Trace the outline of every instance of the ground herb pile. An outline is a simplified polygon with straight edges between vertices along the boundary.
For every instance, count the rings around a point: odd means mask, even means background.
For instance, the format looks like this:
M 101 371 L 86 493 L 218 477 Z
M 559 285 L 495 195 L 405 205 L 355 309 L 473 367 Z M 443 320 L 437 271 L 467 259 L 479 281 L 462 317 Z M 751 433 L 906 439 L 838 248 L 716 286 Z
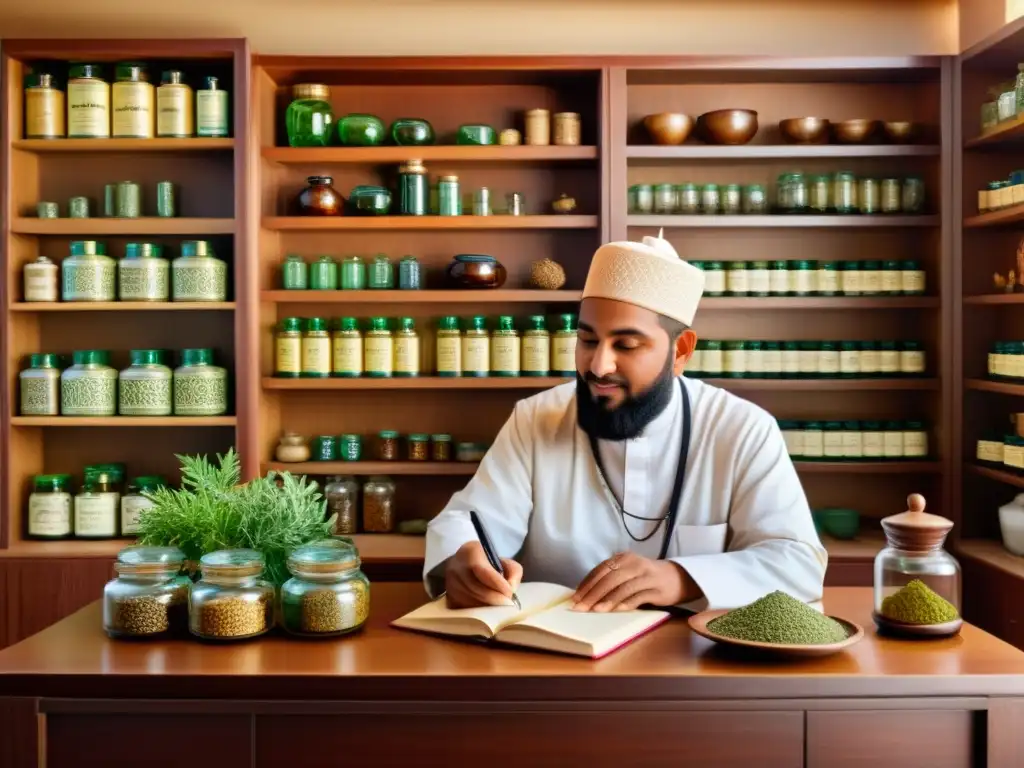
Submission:
M 953 621 L 959 617 L 957 609 L 949 602 L 936 593 L 920 580 L 915 579 L 895 593 L 883 599 L 881 612 L 883 616 L 892 620 L 910 624 L 929 625 Z
M 707 623 L 708 629 L 719 635 L 735 639 L 776 644 L 811 645 L 824 645 L 843 641 L 849 636 L 842 625 L 806 604 L 781 591 L 775 591 L 744 607 L 736 609 Z

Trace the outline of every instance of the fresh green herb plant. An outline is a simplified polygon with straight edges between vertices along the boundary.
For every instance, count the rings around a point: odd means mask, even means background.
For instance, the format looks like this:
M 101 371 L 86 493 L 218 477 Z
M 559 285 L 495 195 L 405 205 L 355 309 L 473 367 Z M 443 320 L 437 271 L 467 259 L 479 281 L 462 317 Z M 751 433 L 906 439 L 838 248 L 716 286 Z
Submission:
M 213 551 L 231 548 L 249 548 L 261 551 L 266 561 L 266 578 L 278 586 L 290 577 L 285 562 L 291 550 L 303 544 L 330 537 L 335 518 L 325 519 L 326 502 L 315 484 L 288 472 L 271 472 L 240 485 L 241 471 L 238 457 L 233 448 L 223 455 L 218 454 L 216 466 L 204 456 L 177 456 L 181 466 L 181 489 L 164 488 L 145 494 L 155 505 L 140 515 L 139 543 L 147 545 L 178 546 L 189 560 L 196 564 L 201 556 Z

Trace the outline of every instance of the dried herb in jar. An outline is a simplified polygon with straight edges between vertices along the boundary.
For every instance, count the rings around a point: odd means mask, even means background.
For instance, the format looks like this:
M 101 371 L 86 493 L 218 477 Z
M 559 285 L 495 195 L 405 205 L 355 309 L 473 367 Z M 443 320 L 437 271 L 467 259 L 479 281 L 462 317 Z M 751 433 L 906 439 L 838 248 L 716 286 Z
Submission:
M 884 617 L 899 622 L 924 625 L 941 624 L 956 620 L 960 616 L 954 605 L 929 588 L 922 580 L 914 579 L 898 591 L 883 599 L 881 612 Z
M 398 445 L 399 433 L 396 431 L 385 430 L 380 432 L 378 436 L 377 447 L 377 456 L 379 460 L 386 461 L 398 460 Z

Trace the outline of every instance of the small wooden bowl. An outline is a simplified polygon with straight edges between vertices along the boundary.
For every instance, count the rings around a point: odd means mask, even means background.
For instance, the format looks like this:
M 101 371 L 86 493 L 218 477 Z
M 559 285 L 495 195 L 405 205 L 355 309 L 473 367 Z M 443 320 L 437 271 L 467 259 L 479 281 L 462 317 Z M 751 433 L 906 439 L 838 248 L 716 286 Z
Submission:
M 847 144 L 856 144 L 865 143 L 874 136 L 879 126 L 879 121 L 866 119 L 853 119 L 832 124 L 833 135 L 837 142 Z
M 916 136 L 918 126 L 914 123 L 907 121 L 888 121 L 883 123 L 883 130 L 888 140 L 894 143 L 908 143 L 913 140 Z
M 778 125 L 781 135 L 786 142 L 792 144 L 824 144 L 828 142 L 830 121 L 826 119 L 815 117 L 801 117 L 781 120 Z
M 698 119 L 698 125 L 702 138 L 709 143 L 719 145 L 741 145 L 749 143 L 758 132 L 758 113 L 752 110 L 740 109 L 724 109 L 703 113 Z
M 693 118 L 686 114 L 665 112 L 649 115 L 644 118 L 643 124 L 655 145 L 680 145 L 684 143 L 691 133 L 694 123 Z
M 715 610 L 698 613 L 688 619 L 689 626 L 697 634 L 723 645 L 749 649 L 766 654 L 792 658 L 810 658 L 828 656 L 848 648 L 861 640 L 865 631 L 856 623 L 834 616 L 828 616 L 844 627 L 847 633 L 847 639 L 836 643 L 817 645 L 778 644 L 741 640 L 720 635 L 707 628 L 709 622 L 730 612 L 729 610 Z
M 926 625 L 904 623 L 887 618 L 874 611 L 872 615 L 878 630 L 882 633 L 899 637 L 912 638 L 941 638 L 954 636 L 959 633 L 963 623 L 962 618 L 940 624 Z

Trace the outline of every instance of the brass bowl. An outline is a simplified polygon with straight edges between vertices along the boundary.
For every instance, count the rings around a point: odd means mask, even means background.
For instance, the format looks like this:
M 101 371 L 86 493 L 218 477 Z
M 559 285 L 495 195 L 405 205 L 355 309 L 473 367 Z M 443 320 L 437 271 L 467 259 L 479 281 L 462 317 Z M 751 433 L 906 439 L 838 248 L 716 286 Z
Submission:
M 684 143 L 691 133 L 694 123 L 693 119 L 687 114 L 665 112 L 646 116 L 643 121 L 644 126 L 654 143 L 658 145 L 679 145 Z
M 758 131 L 757 111 L 741 109 L 724 109 L 705 113 L 698 118 L 698 126 L 705 141 L 709 143 L 723 145 L 741 145 L 750 142 Z
M 883 123 L 883 129 L 888 140 L 894 143 L 907 143 L 913 140 L 916 136 L 918 127 L 915 123 L 907 121 L 888 121 Z
M 875 134 L 879 126 L 879 121 L 866 119 L 855 119 L 832 123 L 833 135 L 838 143 L 851 144 L 865 143 Z
M 787 143 L 798 144 L 820 144 L 827 143 L 830 123 L 827 119 L 815 117 L 802 117 L 781 120 L 778 125 L 781 135 Z

